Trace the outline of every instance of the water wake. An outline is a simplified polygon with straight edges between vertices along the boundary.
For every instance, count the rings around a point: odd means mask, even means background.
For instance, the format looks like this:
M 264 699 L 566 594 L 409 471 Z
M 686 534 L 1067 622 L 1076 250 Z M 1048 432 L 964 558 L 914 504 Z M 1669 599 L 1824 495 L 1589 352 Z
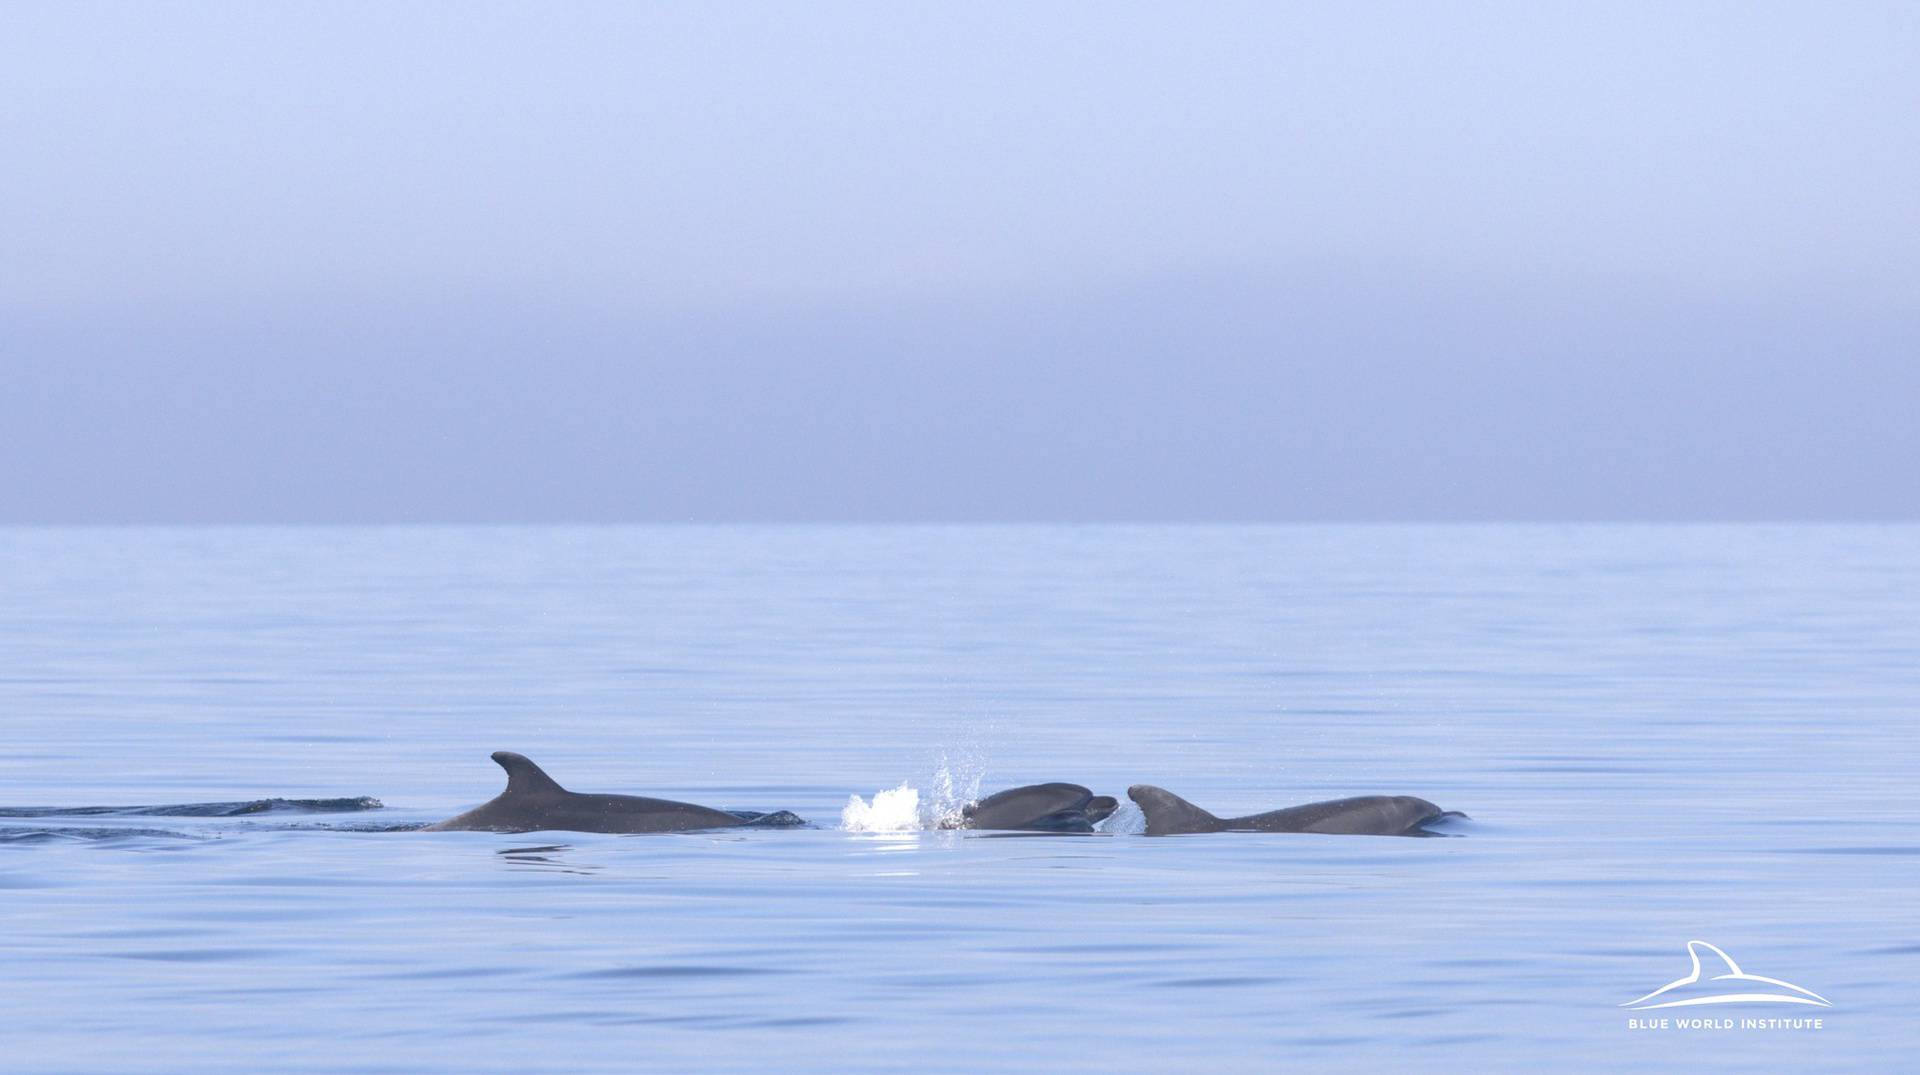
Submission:
M 205 838 L 193 834 L 168 830 L 130 827 L 0 827 L 0 845 L 19 844 L 91 843 L 95 842 L 151 839 L 196 840 Z

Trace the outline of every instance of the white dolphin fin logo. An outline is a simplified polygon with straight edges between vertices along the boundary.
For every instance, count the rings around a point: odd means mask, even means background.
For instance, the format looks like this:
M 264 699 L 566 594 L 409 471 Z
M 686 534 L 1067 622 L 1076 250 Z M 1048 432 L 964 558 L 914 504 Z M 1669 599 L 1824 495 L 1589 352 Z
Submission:
M 1687 948 L 1692 965 L 1690 973 L 1642 997 L 1618 1006 L 1636 1009 L 1652 1009 L 1727 1003 L 1786 1003 L 1830 1007 L 1832 1002 L 1807 989 L 1779 979 L 1745 973 L 1733 959 L 1716 946 L 1704 941 L 1688 941 Z M 1725 973 L 1714 974 L 1704 979 L 1711 982 L 1752 983 L 1788 990 L 1792 993 L 1759 992 L 1750 987 L 1730 985 L 1726 987 L 1729 991 L 1655 1002 L 1659 997 L 1681 987 L 1696 984 L 1703 980 L 1702 955 L 1703 949 L 1725 967 Z

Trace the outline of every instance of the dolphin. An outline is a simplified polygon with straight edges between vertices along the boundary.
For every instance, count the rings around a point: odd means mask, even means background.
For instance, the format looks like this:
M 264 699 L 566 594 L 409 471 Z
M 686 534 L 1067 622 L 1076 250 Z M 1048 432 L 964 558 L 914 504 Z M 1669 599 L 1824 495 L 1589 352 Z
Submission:
M 742 816 L 698 805 L 639 796 L 577 793 L 565 790 L 526 756 L 501 750 L 490 757 L 507 772 L 507 787 L 499 796 L 476 808 L 428 827 L 424 831 L 476 831 L 521 832 L 551 830 L 608 833 L 647 833 L 737 827 L 775 819 L 784 824 L 791 815 Z
M 1117 800 L 1109 796 L 1095 796 L 1085 787 L 1068 783 L 1046 783 L 1008 789 L 965 805 L 958 820 L 946 827 L 956 828 L 1073 833 L 1091 833 L 1095 824 L 1112 814 L 1117 807 Z
M 1410 836 L 1424 834 L 1423 824 L 1446 816 L 1466 816 L 1453 811 L 1445 811 L 1425 800 L 1409 796 L 1365 796 L 1307 804 L 1239 818 L 1221 818 L 1165 790 L 1151 785 L 1130 786 L 1128 796 L 1141 807 L 1146 819 L 1146 836 L 1229 831 L 1280 832 Z

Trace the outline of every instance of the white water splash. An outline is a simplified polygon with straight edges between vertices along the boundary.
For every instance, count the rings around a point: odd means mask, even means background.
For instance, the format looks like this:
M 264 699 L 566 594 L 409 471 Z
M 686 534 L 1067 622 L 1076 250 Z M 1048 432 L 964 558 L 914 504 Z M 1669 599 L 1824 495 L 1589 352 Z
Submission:
M 904 781 L 897 787 L 876 792 L 870 801 L 857 795 L 851 796 L 842 813 L 842 827 L 849 831 L 872 832 L 891 832 L 940 829 L 958 827 L 964 806 L 977 800 L 984 767 L 970 756 L 956 765 L 943 753 L 929 779 L 921 781 L 931 789 L 924 796 L 912 781 Z
M 892 832 L 917 830 L 924 827 L 921 815 L 919 792 L 909 784 L 903 783 L 896 788 L 875 792 L 871 803 L 857 795 L 852 795 L 842 812 L 842 826 L 844 830 L 862 832 Z
M 1118 807 L 1107 819 L 1095 825 L 1096 832 L 1120 834 L 1143 834 L 1146 828 L 1145 817 L 1137 804 L 1122 798 Z
M 963 806 L 978 800 L 984 767 L 970 752 L 957 766 L 943 753 L 933 774 L 931 800 L 922 818 L 929 828 L 956 827 L 961 819 Z

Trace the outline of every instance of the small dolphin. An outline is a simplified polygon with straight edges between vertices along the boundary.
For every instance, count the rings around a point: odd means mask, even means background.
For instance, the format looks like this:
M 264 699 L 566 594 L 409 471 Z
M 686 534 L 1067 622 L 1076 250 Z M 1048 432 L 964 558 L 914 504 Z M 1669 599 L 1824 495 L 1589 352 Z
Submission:
M 961 819 L 948 827 L 988 830 L 1072 833 L 1091 833 L 1095 824 L 1112 814 L 1117 807 L 1117 800 L 1108 796 L 1095 796 L 1085 787 L 1068 783 L 1046 783 L 1005 790 L 963 806 Z
M 1380 835 L 1423 835 L 1423 824 L 1447 816 L 1466 816 L 1453 811 L 1445 811 L 1425 800 L 1409 796 L 1365 796 L 1307 804 L 1249 816 L 1223 819 L 1157 786 L 1135 785 L 1129 788 L 1129 797 L 1141 807 L 1147 821 L 1146 836 L 1228 831 L 1284 832 Z
M 506 791 L 483 805 L 442 822 L 426 827 L 426 831 L 477 831 L 520 832 L 554 830 L 607 833 L 635 833 L 681 831 L 753 825 L 758 819 L 687 803 L 627 795 L 573 793 L 566 790 L 524 755 L 500 750 L 490 755 L 508 774 Z

